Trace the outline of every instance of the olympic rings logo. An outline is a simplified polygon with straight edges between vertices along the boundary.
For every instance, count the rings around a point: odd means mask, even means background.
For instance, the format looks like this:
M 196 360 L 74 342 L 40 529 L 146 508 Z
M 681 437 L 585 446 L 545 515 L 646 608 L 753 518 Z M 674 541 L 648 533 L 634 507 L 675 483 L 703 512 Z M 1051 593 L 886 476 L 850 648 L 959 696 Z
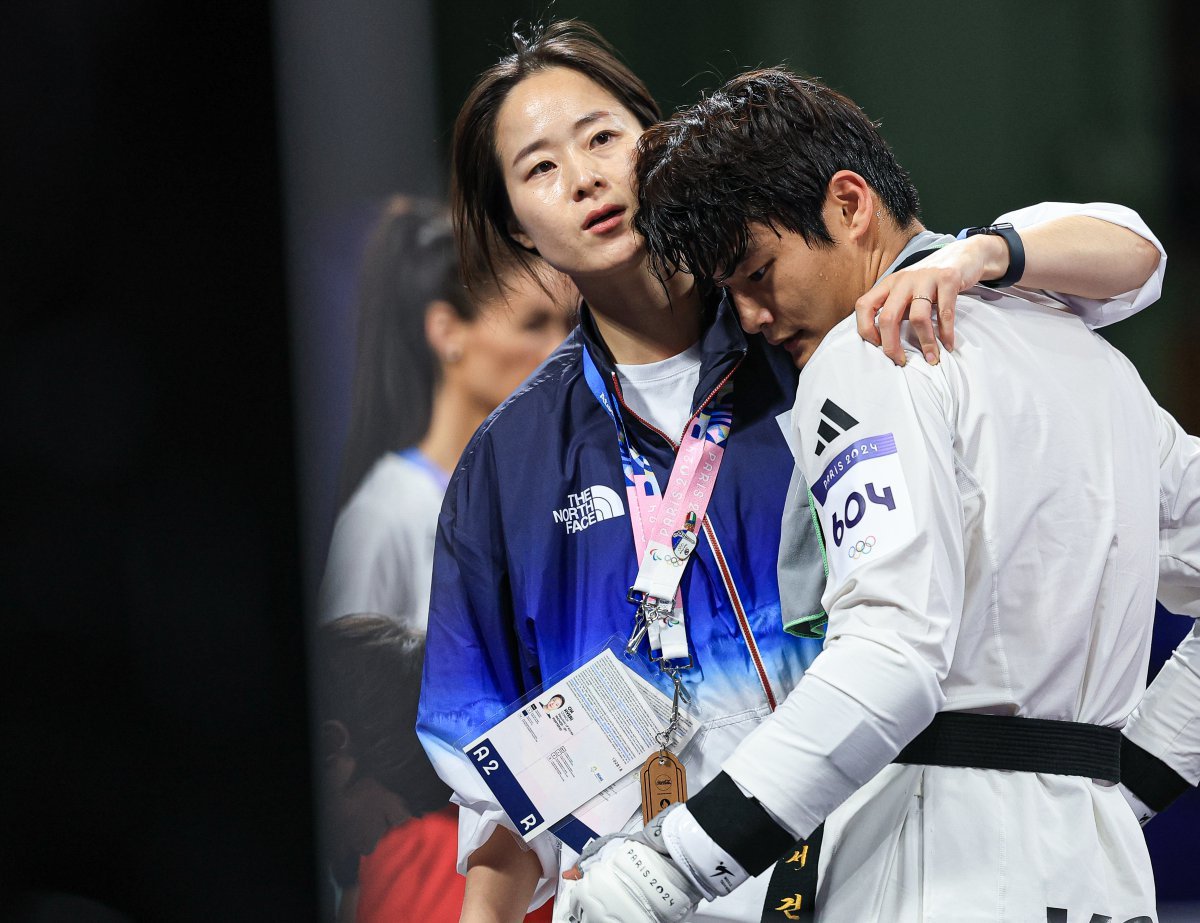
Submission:
M 876 544 L 876 539 L 874 535 L 870 535 L 866 539 L 855 542 L 848 550 L 848 555 L 851 560 L 869 554 Z
M 682 559 L 667 551 L 656 549 L 651 549 L 650 554 L 651 560 L 658 562 L 664 562 L 674 566 L 679 566 L 686 560 L 686 556 Z

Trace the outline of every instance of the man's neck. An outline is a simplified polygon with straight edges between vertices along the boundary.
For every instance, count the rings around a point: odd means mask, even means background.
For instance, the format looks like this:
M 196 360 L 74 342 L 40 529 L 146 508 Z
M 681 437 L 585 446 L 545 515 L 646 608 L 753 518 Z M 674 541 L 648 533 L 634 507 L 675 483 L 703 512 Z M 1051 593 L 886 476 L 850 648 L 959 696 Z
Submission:
M 909 242 L 918 234 L 925 230 L 924 226 L 914 219 L 910 224 L 903 228 L 899 228 L 889 219 L 880 219 L 877 224 L 876 237 L 869 255 L 866 284 L 862 290 L 863 294 L 876 284 L 887 270 L 897 259 Z
M 700 339 L 702 302 L 690 276 L 678 273 L 664 284 L 650 270 L 646 261 L 637 273 L 626 271 L 601 277 L 575 279 L 576 283 L 588 306 L 598 329 L 615 362 L 619 364 L 643 364 L 659 361 L 681 353 Z

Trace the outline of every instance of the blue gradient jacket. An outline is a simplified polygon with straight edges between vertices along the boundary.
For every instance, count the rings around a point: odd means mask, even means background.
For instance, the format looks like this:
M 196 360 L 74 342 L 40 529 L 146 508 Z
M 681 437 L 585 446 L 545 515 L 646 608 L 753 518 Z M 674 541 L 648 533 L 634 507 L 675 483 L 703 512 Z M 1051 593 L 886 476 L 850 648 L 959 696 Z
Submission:
M 593 654 L 613 635 L 628 636 L 635 608 L 625 599 L 638 567 L 613 424 L 584 381 L 581 350 L 587 348 L 620 402 L 611 360 L 585 308 L 581 325 L 523 386 L 487 419 L 466 449 L 448 488 L 439 523 L 418 731 L 436 767 L 460 803 L 460 863 L 501 824 L 512 828 L 459 748 L 465 736 L 480 733 L 494 713 Z M 782 628 L 776 567 L 782 514 L 794 463 L 775 417 L 793 407 L 797 374 L 787 354 L 743 333 L 728 302 L 721 302 L 702 338 L 703 360 L 693 411 L 730 375 L 734 375 L 734 419 L 703 535 L 681 585 L 694 667 L 684 678 L 704 724 L 684 754 L 692 792 L 713 777 L 735 745 L 784 699 L 818 651 L 821 642 L 789 636 Z M 627 409 L 621 401 L 628 432 L 665 486 L 674 457 L 675 444 Z M 558 877 L 557 843 L 546 833 L 533 842 L 548 878 Z M 666 691 L 670 684 L 641 656 L 629 663 Z M 823 580 L 817 551 L 812 604 L 818 609 Z M 535 904 L 550 892 L 544 880 Z

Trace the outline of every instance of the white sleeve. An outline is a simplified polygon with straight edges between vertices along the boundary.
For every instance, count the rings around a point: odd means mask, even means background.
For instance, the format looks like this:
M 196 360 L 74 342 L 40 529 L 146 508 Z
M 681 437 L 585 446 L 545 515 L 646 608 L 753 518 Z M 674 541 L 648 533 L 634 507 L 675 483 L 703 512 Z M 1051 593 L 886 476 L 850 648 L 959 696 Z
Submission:
M 1040 204 L 1005 213 L 996 219 L 996 223 L 1009 222 L 1018 230 L 1056 219 L 1076 216 L 1097 218 L 1130 230 L 1152 243 L 1161 254 L 1156 269 L 1141 287 L 1108 299 L 1090 299 L 1062 292 L 1045 293 L 1063 304 L 1080 317 L 1088 327 L 1095 329 L 1126 319 L 1159 300 L 1167 259 L 1165 249 L 1137 212 L 1124 206 L 1107 203 L 1073 203 L 1045 202 Z
M 526 843 L 516 831 L 513 823 L 495 801 L 495 797 L 481 780 L 477 772 L 464 755 L 440 741 L 434 742 L 424 738 L 426 750 L 439 776 L 454 790 L 450 800 L 459 806 L 457 872 L 465 877 L 471 855 L 488 841 L 498 828 L 504 828 L 510 832 L 516 847 L 525 852 L 533 852 L 538 858 L 542 871 L 529 905 L 530 913 L 554 895 L 561 872 L 557 840 L 548 831 Z
M 949 390 L 941 371 L 917 360 L 900 369 L 876 349 L 839 326 L 802 373 L 793 418 L 800 444 L 798 461 L 811 487 L 826 544 L 830 573 L 823 603 L 829 617 L 826 645 L 782 706 L 744 741 L 722 768 L 795 836 L 806 837 L 838 805 L 888 763 L 938 712 L 946 700 L 940 686 L 949 669 L 961 620 L 964 574 L 961 502 L 955 479 Z
M 1159 408 L 1160 455 L 1160 566 L 1159 599 L 1169 611 L 1200 618 L 1200 441 L 1184 432 L 1174 419 Z M 1192 785 L 1200 784 L 1200 624 L 1181 643 L 1155 679 L 1123 729 L 1128 738 L 1170 766 Z
M 332 534 L 328 558 L 318 597 L 318 619 L 323 622 L 354 613 L 376 613 L 411 621 L 415 604 L 412 541 L 412 528 L 396 521 L 391 511 L 375 509 L 357 499 L 357 494 L 339 514 Z
M 1160 484 L 1159 599 L 1167 609 L 1175 613 L 1200 618 L 1200 439 L 1185 432 L 1171 416 L 1159 407 Z
M 1200 623 L 1180 644 L 1159 673 L 1128 720 L 1123 732 L 1130 740 L 1168 765 L 1193 786 L 1200 784 L 1200 670 Z

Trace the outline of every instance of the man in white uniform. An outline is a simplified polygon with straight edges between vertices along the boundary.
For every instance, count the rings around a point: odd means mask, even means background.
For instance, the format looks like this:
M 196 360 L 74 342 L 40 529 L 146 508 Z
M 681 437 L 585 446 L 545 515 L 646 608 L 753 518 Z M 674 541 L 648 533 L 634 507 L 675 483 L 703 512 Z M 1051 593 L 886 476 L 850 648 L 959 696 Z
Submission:
M 911 183 L 861 109 L 820 84 L 773 69 L 740 76 L 708 100 L 649 131 L 642 141 L 638 227 L 663 266 L 729 287 L 744 327 L 788 348 L 803 370 L 789 427 L 798 467 L 808 482 L 823 533 L 828 564 L 826 646 L 782 706 L 740 744 L 715 781 L 631 838 L 610 840 L 587 852 L 569 909 L 577 920 L 685 919 L 699 900 L 727 893 L 783 856 L 781 865 L 820 863 L 815 891 L 778 892 L 777 919 L 888 921 L 1150 923 L 1156 919 L 1153 879 L 1138 821 L 1120 792 L 1122 727 L 1138 706 L 1128 736 L 1189 785 L 1200 777 L 1196 751 L 1197 657 L 1187 644 L 1143 700 L 1156 589 L 1177 610 L 1200 616 L 1200 446 L 1154 403 L 1129 361 L 1039 293 L 1012 288 L 1024 269 L 1019 237 L 1008 227 L 985 229 L 1010 251 L 1008 270 L 994 285 L 958 297 L 955 349 L 930 366 L 912 345 L 901 368 L 859 337 L 851 311 L 857 291 L 946 240 L 920 227 Z M 818 858 L 795 843 L 825 822 Z

